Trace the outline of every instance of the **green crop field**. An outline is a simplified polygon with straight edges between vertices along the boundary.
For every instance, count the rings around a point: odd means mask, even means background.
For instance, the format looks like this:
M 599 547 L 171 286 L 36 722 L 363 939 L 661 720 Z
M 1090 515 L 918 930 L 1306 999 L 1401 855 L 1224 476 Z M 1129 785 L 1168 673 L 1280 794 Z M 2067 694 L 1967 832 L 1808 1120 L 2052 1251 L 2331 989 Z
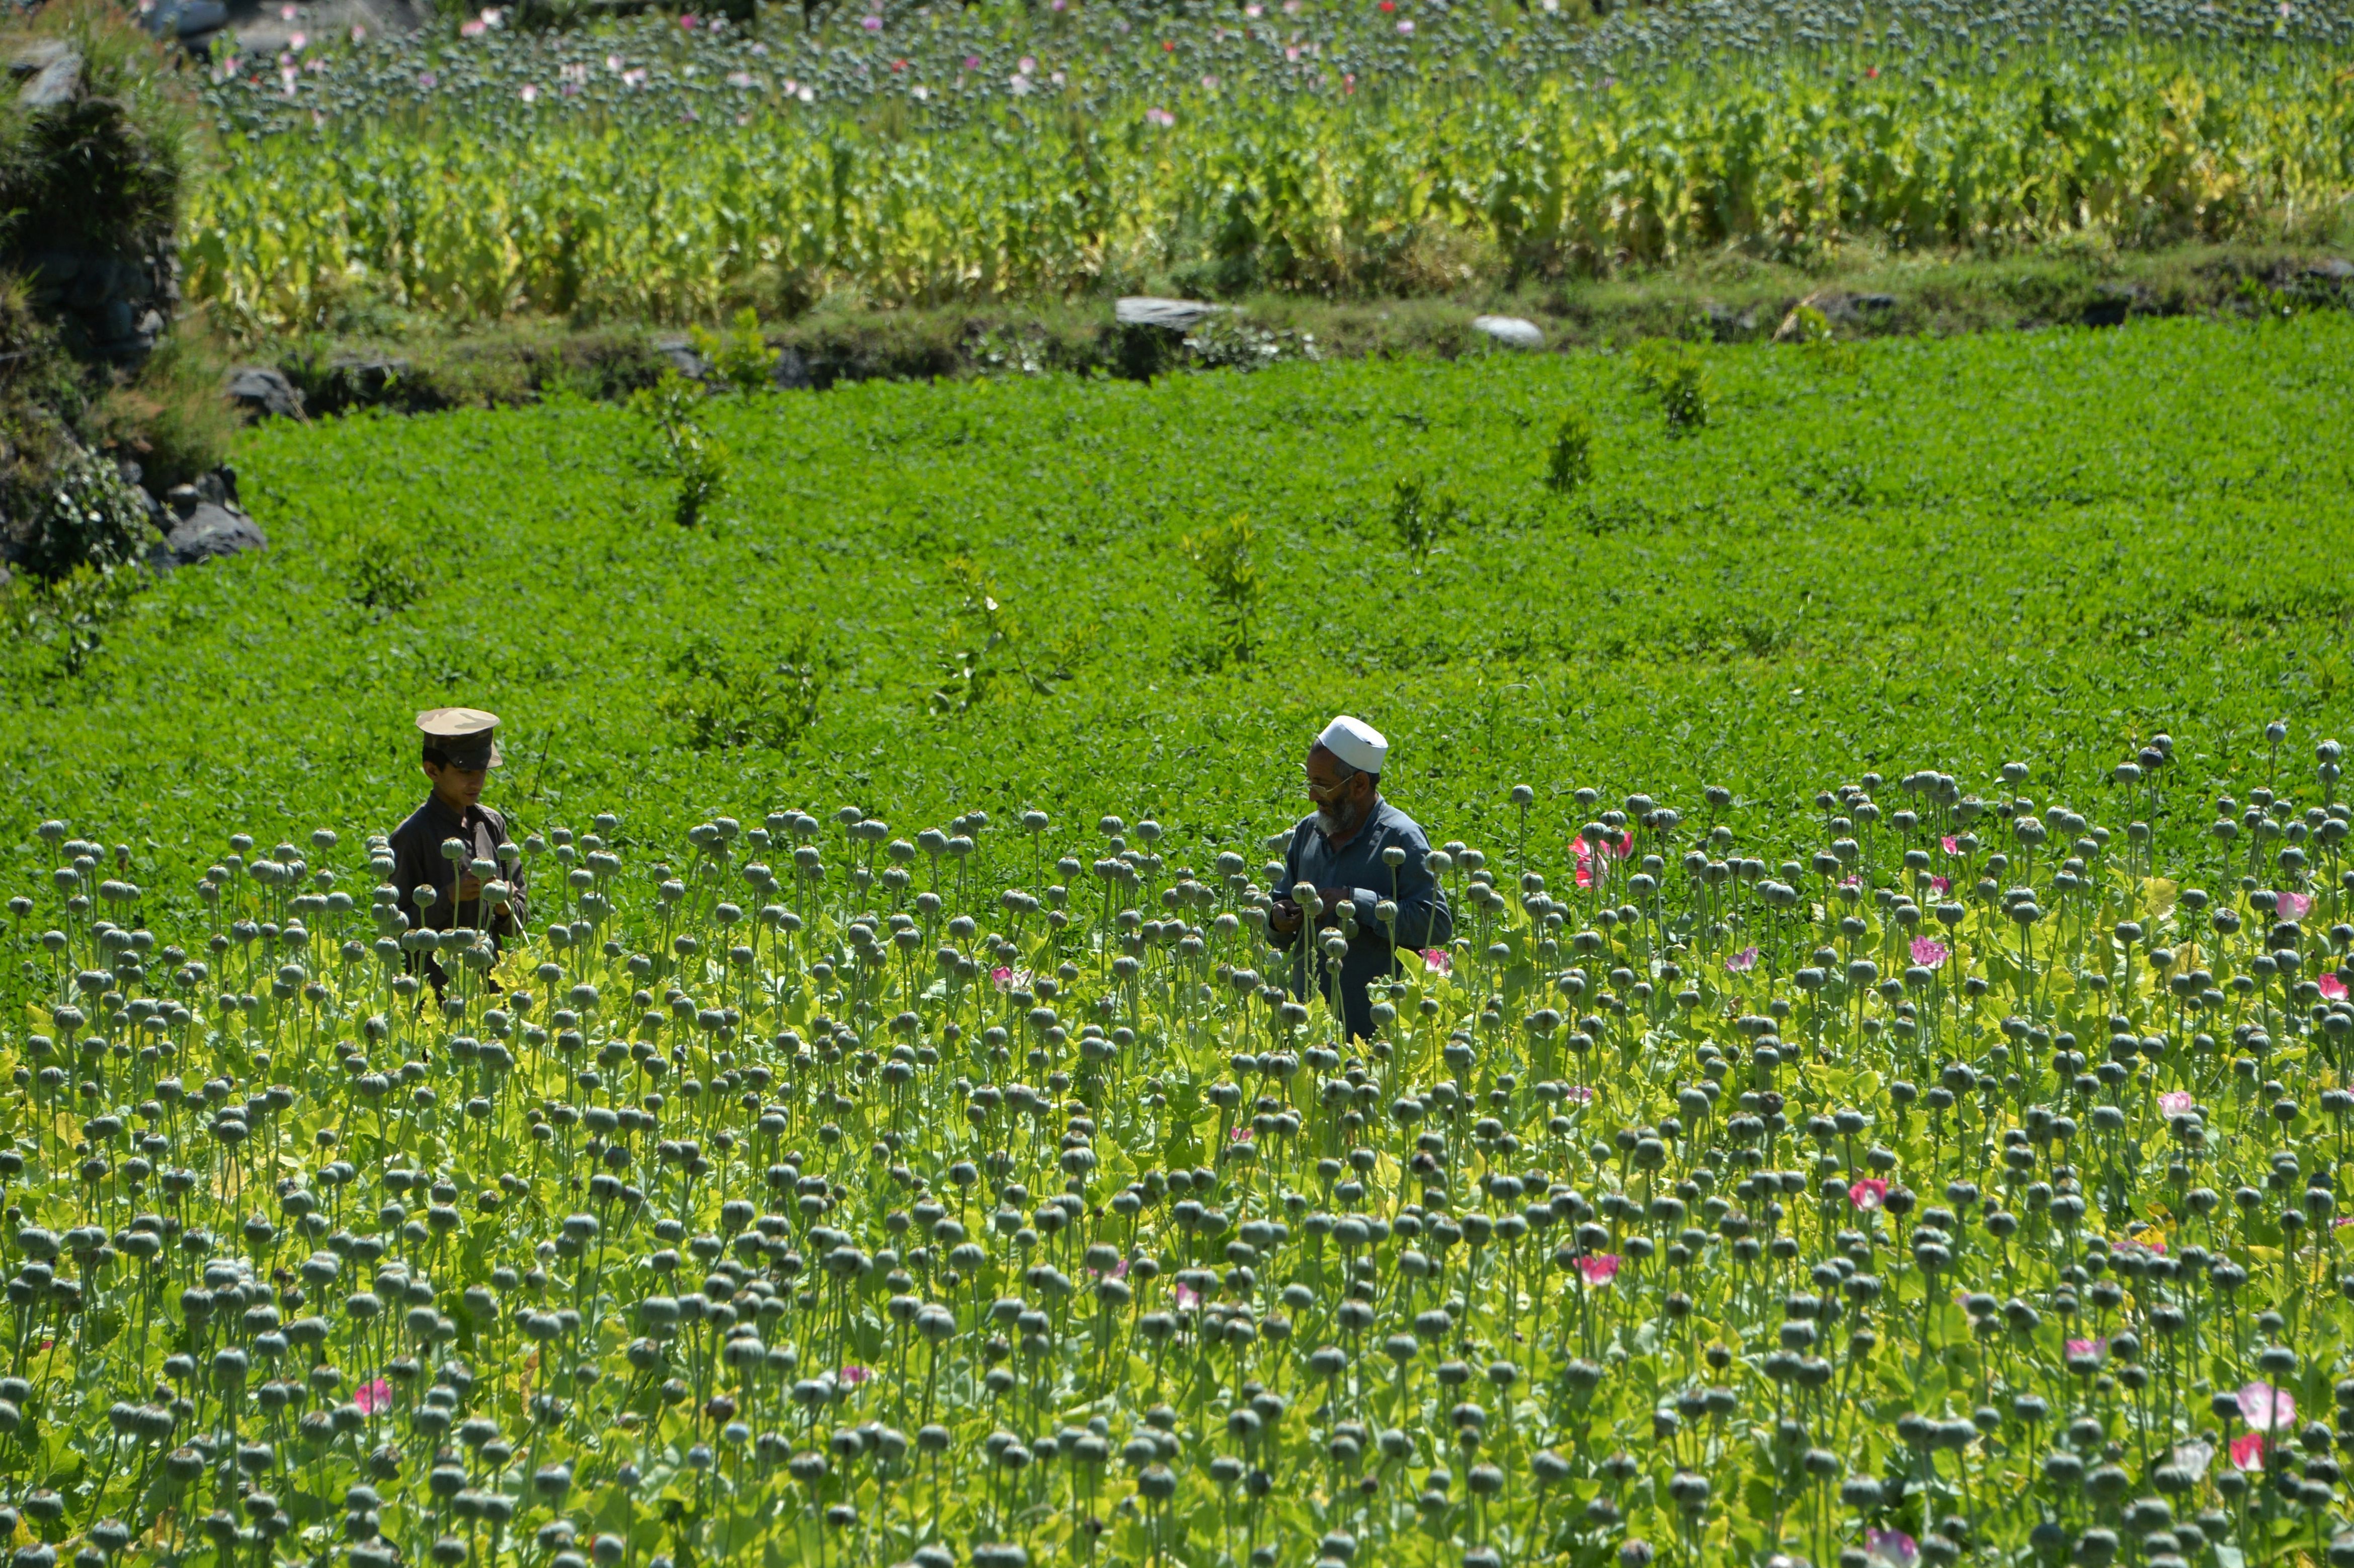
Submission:
M 562 818 L 613 808 L 657 832 L 715 810 L 854 802 L 892 818 L 947 819 L 963 810 L 1152 812 L 1210 842 L 1264 833 L 1291 811 L 1299 750 L 1333 707 L 1357 708 L 1400 740 L 1394 790 L 1433 821 L 1488 824 L 1510 784 L 1538 783 L 1557 819 L 1573 789 L 1686 790 L 1721 782 L 1776 818 L 1802 810 L 1827 776 L 1929 764 L 1974 776 L 2023 755 L 2054 785 L 2090 789 L 2119 745 L 2168 726 L 2221 778 L 2273 717 L 2323 718 L 2348 690 L 2341 494 L 2354 453 L 2338 437 L 2349 329 L 2334 313 L 2255 329 L 2196 324 L 1855 346 L 1845 361 L 1795 349 L 1712 352 L 1712 421 L 1679 437 L 1627 356 L 1494 357 L 1457 365 L 1308 365 L 1134 386 L 1054 378 L 712 399 L 706 421 L 732 453 L 732 486 L 705 527 L 677 528 L 651 428 L 624 408 L 588 406 L 269 427 L 243 452 L 242 485 L 279 543 L 268 556 L 178 578 L 145 599 L 79 681 L 51 682 L 52 650 L 16 647 L 8 839 L 58 813 L 164 843 L 183 875 L 228 824 L 393 821 L 418 783 L 406 755 L 411 708 L 462 699 L 506 715 L 514 737 L 504 788 Z M 1246 649 L 1182 541 L 1244 516 L 1259 581 Z M 1592 481 L 1566 496 L 1544 483 L 1558 425 L 1575 408 L 1590 418 Z M 1417 486 L 1437 537 L 1417 556 L 1399 529 L 1399 485 Z
M 2346 1562 L 2353 1277 L 2338 1227 L 2354 1043 L 2354 889 L 2338 739 L 2348 716 L 2350 323 L 2333 313 L 1950 339 L 1278 366 L 1118 384 L 1055 376 L 705 397 L 674 384 L 632 403 L 269 423 L 244 438 L 238 479 L 272 548 L 176 573 L 100 618 L 26 621 L 0 655 L 1 895 L 0 1538 L 16 1568 L 111 1563 L 673 1568 L 715 1564 L 1446 1565 L 2232 1568 Z M 1295 991 L 1274 933 L 1283 866 L 1309 737 L 1343 709 L 1391 737 L 1383 789 L 1442 845 L 1388 872 L 1436 880 L 1452 914 L 1376 985 L 1367 1036 L 1336 1023 L 1327 963 L 1397 928 L 1401 885 L 1344 901 Z M 412 712 L 454 703 L 502 714 L 509 847 L 460 864 L 528 936 L 410 928 L 384 837 L 421 795 Z
M 1653 6 L 1428 3 L 938 6 L 876 4 L 729 18 L 658 16 L 546 33 L 517 28 L 494 8 L 462 30 L 391 38 L 312 36 L 280 55 L 224 53 L 206 93 L 225 154 L 190 194 L 187 248 L 192 291 L 246 334 L 344 330 L 390 311 L 463 327 L 509 318 L 701 322 L 747 304 L 773 318 L 829 300 L 875 306 L 1016 303 L 1123 292 L 1476 297 L 1720 257 L 1817 265 L 1861 246 L 1909 255 L 1996 254 L 2056 242 L 2143 249 L 2229 239 L 2329 243 L 2354 176 L 2341 9 L 2231 0 L 2012 0 L 1960 10 L 1931 0 Z

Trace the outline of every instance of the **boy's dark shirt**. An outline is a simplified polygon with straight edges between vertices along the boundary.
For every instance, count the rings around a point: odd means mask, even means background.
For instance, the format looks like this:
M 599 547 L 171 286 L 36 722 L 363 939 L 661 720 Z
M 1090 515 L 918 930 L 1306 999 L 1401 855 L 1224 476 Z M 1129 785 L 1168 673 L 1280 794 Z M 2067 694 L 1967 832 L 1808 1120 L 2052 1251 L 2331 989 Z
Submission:
M 464 863 L 452 863 L 442 856 L 441 844 L 452 837 L 470 844 L 469 859 L 496 859 L 497 847 L 509 842 L 505 821 L 499 811 L 477 803 L 461 817 L 435 796 L 430 796 L 389 838 L 396 861 L 391 881 L 398 890 L 400 908 L 410 927 L 484 929 L 479 898 L 461 904 L 454 901 L 458 881 L 464 874 Z M 513 891 L 508 909 L 496 912 L 488 929 L 493 938 L 520 934 L 528 919 L 524 870 L 520 863 L 503 874 Z M 419 911 L 413 899 L 416 887 L 429 884 L 440 895 L 429 907 Z

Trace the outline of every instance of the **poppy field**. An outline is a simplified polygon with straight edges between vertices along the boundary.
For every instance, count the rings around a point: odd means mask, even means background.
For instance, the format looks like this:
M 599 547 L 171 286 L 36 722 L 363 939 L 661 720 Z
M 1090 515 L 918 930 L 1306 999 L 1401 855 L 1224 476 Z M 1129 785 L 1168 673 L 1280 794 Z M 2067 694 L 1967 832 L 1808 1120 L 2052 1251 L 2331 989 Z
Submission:
M 1347 5 L 1253 2 L 1244 5 L 843 6 L 808 18 L 772 5 L 749 20 L 689 13 L 543 33 L 494 6 L 451 36 L 297 37 L 275 56 L 223 54 L 207 92 L 224 156 L 193 195 L 186 244 L 192 290 L 240 332 L 313 331 L 387 304 L 459 324 L 528 316 L 706 323 L 745 305 L 775 317 L 832 297 L 880 307 L 1150 292 L 1447 295 L 1734 255 L 1801 263 L 1860 244 L 1915 254 L 1999 253 L 2055 241 L 2133 247 L 2285 237 L 2326 240 L 2354 175 L 2340 8 L 2198 0 L 2037 0 L 1961 11 L 1946 4 L 1644 6 L 1508 6 L 1397 0 Z
M 689 413 L 591 404 L 267 425 L 239 452 L 239 483 L 273 547 L 159 583 L 69 673 L 21 640 L 8 650 L 0 1139 L 0 1508 L 16 1561 L 638 1568 L 698 1564 L 1752 1564 L 2243 1568 L 2354 1554 L 2338 1445 L 2354 1441 L 2354 1272 L 2339 1234 L 2354 1025 L 2354 865 L 2346 864 L 2343 316 L 1702 352 L 1674 374 L 1628 355 L 1317 365 L 1106 386 L 1057 378 L 708 397 Z M 1266 938 L 1308 736 L 1341 710 L 1389 735 L 1384 792 L 1427 829 L 1454 934 L 1382 981 L 1370 1039 L 1342 1037 L 1320 968 L 1380 929 L 1322 928 L 1299 970 Z M 525 940 L 411 929 L 383 837 L 421 795 L 409 713 L 452 701 L 501 712 L 509 849 L 462 869 L 528 911 Z M 682 527 L 663 431 L 689 419 L 726 479 Z

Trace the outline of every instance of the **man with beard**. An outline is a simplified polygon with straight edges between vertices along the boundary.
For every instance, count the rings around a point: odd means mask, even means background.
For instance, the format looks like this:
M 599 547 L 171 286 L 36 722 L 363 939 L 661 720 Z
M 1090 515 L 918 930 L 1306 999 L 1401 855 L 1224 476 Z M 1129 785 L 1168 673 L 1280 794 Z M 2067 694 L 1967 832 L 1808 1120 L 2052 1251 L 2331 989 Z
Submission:
M 1395 973 L 1394 947 L 1443 947 L 1452 937 L 1452 924 L 1443 891 L 1425 863 L 1429 845 L 1420 827 L 1379 795 L 1380 776 L 1388 747 L 1382 735 L 1356 718 L 1338 716 L 1320 735 L 1306 758 L 1306 784 L 1314 811 L 1297 826 L 1267 920 L 1271 938 L 1278 948 L 1290 948 L 1310 919 L 1294 894 L 1303 883 L 1314 886 L 1314 926 L 1338 930 L 1347 942 L 1337 966 L 1327 953 L 1327 938 L 1312 938 L 1292 968 L 1291 991 L 1304 996 L 1310 983 L 1335 1006 L 1352 1037 L 1372 1035 L 1370 982 Z

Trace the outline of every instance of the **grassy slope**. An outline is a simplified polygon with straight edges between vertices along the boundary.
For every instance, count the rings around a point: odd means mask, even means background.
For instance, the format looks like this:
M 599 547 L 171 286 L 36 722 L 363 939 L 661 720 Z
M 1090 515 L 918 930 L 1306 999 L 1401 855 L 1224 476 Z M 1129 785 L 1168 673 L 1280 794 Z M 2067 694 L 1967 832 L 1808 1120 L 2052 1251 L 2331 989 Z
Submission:
M 2245 761 L 2273 716 L 2296 720 L 2292 761 L 2346 715 L 2347 665 L 2348 321 L 2333 313 L 2264 328 L 2197 323 L 1863 345 L 1853 375 L 1773 348 L 1716 350 L 1717 422 L 1675 440 L 1620 357 L 1599 355 L 1333 365 L 1104 387 L 1055 381 L 868 386 L 713 407 L 737 461 L 737 489 L 708 528 L 678 531 L 630 415 L 592 404 L 267 428 L 244 452 L 247 497 L 276 541 L 271 554 L 174 577 L 78 683 L 18 669 L 0 736 L 9 770 L 3 842 L 57 812 L 82 832 L 171 846 L 144 874 L 175 880 L 239 827 L 272 841 L 320 824 L 390 826 L 416 793 L 409 710 L 465 701 L 507 715 L 510 768 L 494 793 L 541 823 L 617 807 L 636 832 L 672 832 L 698 814 L 861 802 L 907 832 L 968 806 L 1161 815 L 1179 835 L 1262 833 L 1295 811 L 1296 758 L 1316 722 L 1345 706 L 1391 733 L 1394 796 L 1445 833 L 1504 832 L 1503 786 L 1538 784 L 1541 824 L 1563 821 L 1576 785 L 1687 796 L 1723 781 L 1759 809 L 1791 808 L 1842 776 L 1935 764 L 1980 787 L 2006 758 L 2034 764 L 2031 795 L 2086 800 L 2131 741 L 2170 728 L 2195 788 L 2226 750 Z M 833 665 L 817 724 L 793 753 L 693 751 L 661 703 L 688 647 L 706 670 L 773 658 L 806 628 Z M 957 603 L 942 563 L 958 551 L 979 558 L 1044 667 L 1062 651 L 1073 673 L 1049 698 L 1002 693 L 960 718 L 925 713 Z M 1217 667 L 1214 620 L 1176 546 L 1182 533 L 1242 510 L 1258 521 L 1268 588 L 1259 662 Z M 1387 528 L 1391 485 L 1410 474 L 1458 491 L 1472 521 L 1416 571 Z M 1568 406 L 1592 412 L 1596 479 L 1571 502 L 1539 487 L 1552 429 Z M 389 614 L 355 604 L 355 583 L 393 584 L 408 570 L 423 596 Z M 2183 788 L 2175 832 L 2203 826 L 2207 807 Z
M 1840 336 L 1945 334 L 2077 323 L 2095 302 L 2122 298 L 2136 315 L 2253 314 L 2260 290 L 2276 290 L 2307 304 L 2346 303 L 2345 289 L 2311 272 L 2329 248 L 2202 243 L 2146 251 L 2056 244 L 1997 258 L 1949 253 L 1894 256 L 1864 245 L 1831 250 L 1805 269 L 1725 253 L 1670 268 L 1632 270 L 1612 278 L 1568 278 L 1511 291 L 1470 284 L 1455 296 L 1348 301 L 1267 293 L 1235 302 L 1242 323 L 1313 338 L 1323 356 L 1459 355 L 1486 346 L 1469 323 L 1480 313 L 1523 315 L 1540 323 L 1553 346 L 1621 345 L 1651 335 L 1763 342 L 1797 302 L 1821 291 L 1888 296 L 1894 303 L 1836 323 Z M 377 397 L 410 410 L 530 401 L 552 387 L 611 397 L 651 381 L 667 366 L 655 344 L 680 334 L 620 323 L 585 327 L 530 319 L 455 330 L 430 314 L 356 302 L 319 334 L 249 344 L 250 355 L 281 363 L 318 408 L 341 408 L 356 397 Z M 1007 374 L 1026 360 L 1044 368 L 1125 375 L 1124 349 L 1108 299 L 883 310 L 835 296 L 795 318 L 766 323 L 767 341 L 798 354 L 816 381 Z M 335 374 L 336 363 L 349 357 L 398 360 L 408 368 L 394 384 L 368 387 Z

